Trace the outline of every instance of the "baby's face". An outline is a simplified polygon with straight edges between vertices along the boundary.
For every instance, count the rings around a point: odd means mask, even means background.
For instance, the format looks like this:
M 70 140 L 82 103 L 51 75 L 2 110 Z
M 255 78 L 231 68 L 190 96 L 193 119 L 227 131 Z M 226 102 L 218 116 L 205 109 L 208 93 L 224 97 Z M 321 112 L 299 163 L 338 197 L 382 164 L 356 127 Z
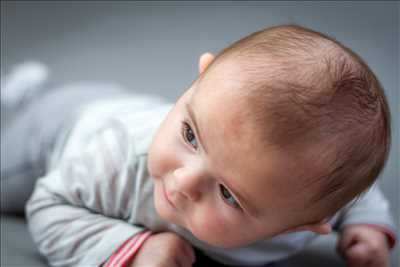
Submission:
M 244 111 L 248 109 L 248 105 L 243 102 L 237 91 L 230 89 L 227 81 L 222 82 L 216 81 L 211 83 L 203 81 L 200 86 L 196 83 L 181 96 L 160 127 L 154 139 L 149 152 L 148 168 L 151 176 L 155 178 L 155 207 L 160 216 L 167 221 L 181 226 L 192 232 L 199 239 L 214 246 L 229 247 L 245 245 L 258 240 L 268 238 L 300 225 L 307 216 L 304 211 L 307 199 L 295 177 L 296 171 L 294 156 L 262 145 L 259 137 L 256 136 L 254 126 Z

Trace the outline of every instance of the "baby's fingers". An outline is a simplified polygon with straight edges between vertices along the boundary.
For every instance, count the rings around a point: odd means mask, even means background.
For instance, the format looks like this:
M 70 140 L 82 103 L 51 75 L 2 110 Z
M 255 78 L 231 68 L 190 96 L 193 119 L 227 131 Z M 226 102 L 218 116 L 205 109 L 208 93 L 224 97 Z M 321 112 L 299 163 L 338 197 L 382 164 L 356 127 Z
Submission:
M 190 260 L 192 264 L 194 263 L 196 258 L 195 256 L 195 252 L 193 248 L 189 245 L 186 247 L 187 255 L 188 255 Z
M 358 267 L 367 266 L 369 265 L 371 261 L 369 253 L 368 246 L 364 243 L 360 242 L 352 246 L 345 251 L 345 257 L 349 266 L 350 267 Z
M 190 257 L 186 252 L 176 256 L 175 261 L 177 265 L 177 266 L 182 267 L 191 267 L 193 264 L 193 259 L 194 258 Z
M 191 267 L 192 265 L 189 261 L 187 257 L 179 257 L 175 258 L 175 266 L 180 267 Z
M 339 240 L 337 244 L 337 252 L 343 257 L 345 257 L 345 252 L 350 246 L 354 245 L 359 241 L 356 233 L 347 231 L 341 235 Z
M 189 263 L 190 261 L 190 267 L 195 261 L 195 254 L 194 250 L 190 244 L 184 244 L 182 247 L 183 253 L 184 251 L 185 258 L 186 258 Z

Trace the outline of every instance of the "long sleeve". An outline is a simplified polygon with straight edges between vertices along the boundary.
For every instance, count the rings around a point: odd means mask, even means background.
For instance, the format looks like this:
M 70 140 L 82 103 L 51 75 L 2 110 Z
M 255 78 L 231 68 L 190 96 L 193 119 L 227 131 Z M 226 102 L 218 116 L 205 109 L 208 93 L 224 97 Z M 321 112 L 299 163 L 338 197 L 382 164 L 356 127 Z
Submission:
M 338 224 L 339 231 L 348 225 L 360 224 L 372 227 L 386 234 L 391 248 L 393 248 L 396 242 L 396 234 L 395 226 L 390 210 L 390 206 L 388 201 L 380 190 L 379 186 L 375 183 L 369 190 L 358 199 L 352 202 L 340 211 L 340 218 Z
M 108 124 L 98 129 L 92 134 L 69 138 L 65 151 L 58 162 L 45 176 L 39 179 L 32 195 L 26 207 L 28 225 L 34 240 L 40 251 L 53 266 L 100 266 L 127 240 L 140 233 L 145 233 L 146 229 L 132 223 L 132 213 L 134 213 L 134 201 L 138 199 L 136 189 L 141 181 L 137 180 L 135 175 L 138 169 L 144 169 L 145 161 L 139 156 L 135 154 L 134 144 L 130 140 L 130 136 L 118 122 L 110 120 Z

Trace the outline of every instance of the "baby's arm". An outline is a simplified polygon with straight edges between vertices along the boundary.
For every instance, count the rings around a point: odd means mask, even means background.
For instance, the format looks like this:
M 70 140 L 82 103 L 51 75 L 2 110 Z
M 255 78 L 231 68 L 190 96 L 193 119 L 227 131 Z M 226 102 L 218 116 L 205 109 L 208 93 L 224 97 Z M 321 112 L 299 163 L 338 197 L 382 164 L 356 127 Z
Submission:
M 348 261 L 351 266 L 365 266 L 374 262 L 375 266 L 387 266 L 389 259 L 389 250 L 394 247 L 396 241 L 395 228 L 390 211 L 389 203 L 380 190 L 376 183 L 371 189 L 355 202 L 349 205 L 341 211 L 341 218 L 338 225 L 340 236 L 338 243 L 338 252 Z
M 128 138 L 124 132 L 117 127 L 108 127 L 98 131 L 90 138 L 71 138 L 67 144 L 66 149 L 74 152 L 64 154 L 58 164 L 44 177 L 39 180 L 26 208 L 28 223 L 31 232 L 40 252 L 45 255 L 51 265 L 56 266 L 99 266 L 113 259 L 120 260 L 130 258 L 150 234 L 146 229 L 123 221 L 131 215 L 135 193 L 135 173 L 137 169 L 145 167 L 145 161 L 133 154 Z M 128 245 L 123 253 L 114 254 L 114 258 L 110 258 L 122 244 Z M 73 146 L 81 149 L 69 149 Z

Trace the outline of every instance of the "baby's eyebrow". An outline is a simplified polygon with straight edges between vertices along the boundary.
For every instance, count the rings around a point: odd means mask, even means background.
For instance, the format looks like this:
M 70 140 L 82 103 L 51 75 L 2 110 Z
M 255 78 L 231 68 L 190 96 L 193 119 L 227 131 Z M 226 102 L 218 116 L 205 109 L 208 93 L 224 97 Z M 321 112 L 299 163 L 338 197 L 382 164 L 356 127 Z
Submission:
M 185 104 L 186 108 L 193 122 L 195 128 L 195 132 L 197 133 L 199 140 L 200 145 L 201 145 L 206 153 L 207 155 L 208 153 L 208 151 L 203 140 L 201 136 L 200 128 L 198 126 L 195 114 L 190 104 L 188 103 Z

